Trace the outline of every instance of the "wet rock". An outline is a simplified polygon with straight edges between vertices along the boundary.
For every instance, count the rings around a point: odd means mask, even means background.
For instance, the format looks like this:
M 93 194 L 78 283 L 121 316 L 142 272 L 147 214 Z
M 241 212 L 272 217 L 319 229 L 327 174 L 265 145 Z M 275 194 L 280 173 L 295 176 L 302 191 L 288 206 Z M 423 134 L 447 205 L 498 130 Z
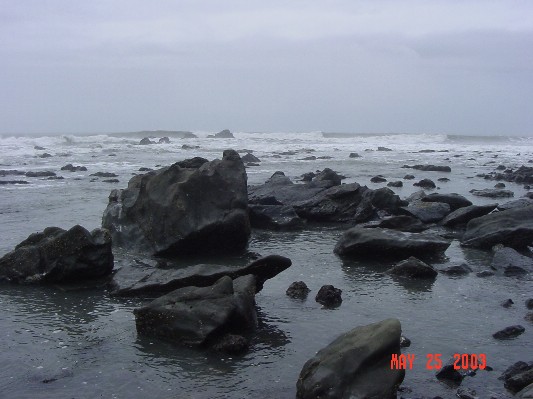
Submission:
M 305 283 L 306 282 L 301 281 L 297 281 L 292 283 L 286 291 L 286 295 L 292 298 L 299 299 L 306 299 L 310 290 Z
M 525 328 L 523 326 L 519 325 L 514 325 L 505 328 L 493 334 L 493 338 L 501 340 L 514 338 L 524 333 L 525 332 Z
M 405 259 L 410 256 L 425 257 L 438 255 L 442 255 L 451 243 L 438 236 L 424 233 L 414 233 L 402 232 L 390 229 L 376 228 L 366 229 L 368 228 L 355 227 L 346 231 L 341 237 L 337 243 L 334 250 L 338 255 L 364 258 L 365 257 L 385 257 Z
M 501 376 L 497 379 L 506 381 L 513 376 L 517 375 L 523 372 L 533 369 L 533 362 L 525 363 L 527 362 L 522 361 L 518 361 L 507 368 L 501 375 Z
M 314 172 L 307 172 L 309 173 L 304 173 L 301 177 L 303 182 L 311 182 L 312 180 L 316 175 Z
M 250 153 L 245 154 L 247 155 L 242 156 L 242 161 L 245 162 L 251 162 L 256 163 L 261 162 L 261 160 L 252 154 Z
M 499 189 L 505 188 L 506 186 L 505 184 L 500 182 L 500 183 L 495 184 L 494 187 L 494 188 Z
M 492 271 L 488 270 L 484 270 L 477 273 L 476 274 L 477 277 L 489 277 L 494 275 L 495 273 Z
M 434 268 L 420 260 L 412 256 L 398 263 L 386 272 L 392 275 L 411 278 L 422 279 L 433 279 L 437 276 L 437 272 Z
M 381 220 L 375 227 L 385 228 L 407 232 L 421 232 L 427 229 L 427 226 L 420 221 L 421 220 L 412 216 L 404 215 L 400 215 L 398 216 L 394 216 L 387 218 Z
M 483 248 L 490 248 L 497 244 L 502 244 L 514 248 L 523 248 L 529 245 L 533 242 L 533 205 L 527 207 L 498 212 L 472 219 L 467 225 L 465 233 L 461 240 L 462 245 Z
M 342 299 L 341 295 L 343 291 L 331 285 L 323 285 L 318 292 L 315 298 L 315 301 L 327 307 L 333 307 L 338 306 L 342 303 Z
M 210 162 L 206 159 L 201 157 L 194 157 L 192 158 L 183 160 L 176 163 L 175 165 L 177 165 L 181 168 L 192 169 L 197 169 L 204 165 L 204 164 Z
M 312 161 L 317 160 L 317 157 L 315 156 L 309 156 L 305 157 L 299 160 L 308 161 Z
M 182 166 L 196 166 L 196 161 L 191 165 L 187 162 L 176 163 L 171 166 L 133 177 L 128 184 L 128 189 L 113 191 L 110 195 L 110 200 L 103 217 L 102 225 L 110 230 L 114 241 L 117 245 L 138 250 L 147 250 L 157 255 L 197 253 L 225 253 L 242 251 L 247 244 L 251 232 L 247 206 L 247 177 L 243 162 L 237 152 L 230 150 L 225 150 L 222 159 L 204 163 L 199 168 L 191 168 Z
M 404 176 L 404 180 L 411 180 L 415 179 L 415 176 L 411 174 L 408 174 Z
M 524 316 L 524 320 L 528 321 L 529 322 L 533 323 L 533 312 L 529 312 L 525 315 L 527 316 Z
M 430 179 L 423 179 L 418 182 L 413 184 L 413 186 L 416 186 L 428 189 L 432 189 L 437 187 L 436 186 L 434 182 Z
M 406 347 L 410 347 L 411 343 L 411 340 L 406 337 L 402 335 L 400 338 L 400 347 L 402 348 Z
M 253 276 L 246 276 L 233 280 L 226 275 L 210 286 L 204 287 L 191 286 L 175 290 L 134 311 L 138 334 L 164 338 L 180 344 L 195 346 L 204 346 L 209 345 L 228 333 L 240 335 L 255 328 L 257 321 L 255 306 L 255 284 Z
M 90 232 L 77 224 L 68 231 L 57 227 L 48 227 L 42 232 L 31 234 L 28 238 L 17 245 L 14 250 L 10 252 L 0 259 L 0 279 L 5 279 L 12 282 L 23 283 L 58 283 L 82 281 L 101 277 L 109 275 L 113 268 L 113 255 L 111 251 L 111 238 L 107 230 L 101 229 L 96 229 Z
M 465 376 L 465 375 L 454 368 L 453 364 L 446 364 L 436 373 L 436 377 L 438 380 L 447 382 L 449 384 L 457 386 L 460 385 Z
M 349 156 L 349 158 L 360 158 L 361 156 L 357 153 L 350 153 Z
M 34 145 L 34 149 L 37 150 L 43 150 L 47 149 L 41 146 L 36 145 L 35 147 Z
M 492 269 L 507 276 L 513 276 L 533 272 L 533 259 L 527 256 L 522 255 L 512 248 L 504 247 L 502 245 L 493 247 L 494 255 L 491 265 Z
M 107 180 L 102 180 L 102 182 L 109 183 L 119 183 L 119 180 L 117 179 L 105 179 Z
M 10 180 L 4 181 L 6 180 L 0 180 L 0 185 L 7 185 L 24 184 L 29 184 L 29 182 L 22 180 Z
M 166 137 L 161 137 L 158 141 L 159 144 L 170 144 L 171 142 L 169 138 L 169 137 L 164 136 Z
M 95 172 L 97 173 L 90 174 L 90 176 L 101 177 L 105 178 L 118 177 L 118 175 L 114 173 L 110 172 Z
M 244 267 L 234 267 L 221 265 L 203 264 L 177 269 L 160 269 L 146 270 L 140 273 L 131 268 L 126 267 L 119 270 L 114 276 L 111 285 L 111 294 L 115 296 L 127 297 L 138 296 L 155 296 L 168 293 L 176 289 L 191 286 L 203 287 L 211 285 L 224 276 L 228 276 L 233 279 L 246 275 L 255 275 L 256 287 L 256 293 L 261 290 L 265 281 L 275 276 L 291 266 L 291 259 L 276 255 L 270 255 L 254 261 Z M 136 276 L 132 280 L 132 275 Z
M 40 158 L 48 158 L 52 157 L 52 155 L 48 153 L 42 153 L 44 154 L 40 154 L 39 157 Z
M 403 182 L 401 181 L 394 181 L 387 183 L 387 186 L 390 187 L 394 187 L 398 188 L 399 187 L 403 187 Z
M 185 150 L 198 149 L 201 147 L 197 145 L 193 145 L 183 144 L 181 148 Z
M 380 322 L 356 328 L 342 335 L 320 351 L 311 359 L 305 363 L 297 382 L 297 399 L 334 398 L 338 399 L 359 398 L 391 398 L 396 397 L 397 390 L 405 375 L 405 370 L 391 370 L 390 365 L 392 354 L 400 355 L 400 344 L 401 326 L 399 321 L 395 319 L 390 319 Z
M 143 172 L 148 172 L 154 170 L 151 168 L 146 167 L 142 167 L 138 169 L 138 171 Z
M 413 216 L 425 223 L 437 222 L 441 220 L 450 213 L 450 207 L 447 203 L 437 202 L 423 202 L 424 198 L 420 201 L 415 201 L 410 203 L 408 207 L 404 207 L 400 208 L 403 213 Z
M 246 338 L 241 335 L 231 334 L 225 334 L 214 346 L 213 344 L 213 349 L 220 352 L 232 355 L 237 355 L 242 354 L 247 352 L 249 348 L 249 342 Z
M 505 210 L 521 208 L 533 205 L 533 199 L 525 198 L 515 200 L 511 201 L 498 205 L 497 209 L 500 211 L 505 211 Z
M 532 298 L 525 300 L 525 304 L 527 308 L 528 309 L 533 309 L 533 298 Z
M 139 143 L 139 145 L 145 145 L 156 144 L 156 142 L 151 140 L 149 139 L 151 138 L 146 137 L 142 139 L 141 139 Z
M 451 168 L 448 166 L 425 165 L 413 165 L 415 166 L 404 165 L 403 168 L 411 168 L 417 170 L 426 171 L 447 172 L 451 172 Z
M 533 384 L 530 384 L 519 392 L 517 393 L 516 398 L 519 399 L 533 399 Z
M 469 191 L 469 192 L 476 196 L 492 198 L 513 197 L 514 193 L 513 192 L 509 190 L 493 189 L 485 189 L 479 190 L 473 189 Z
M 500 304 L 500 305 L 505 308 L 509 308 L 515 303 L 511 300 L 513 299 L 508 299 L 504 301 Z
M 372 179 L 369 180 L 373 183 L 377 183 L 386 182 L 387 180 L 387 179 L 380 175 L 370 178 Z
M 460 399 L 478 399 L 478 397 L 476 391 L 472 389 L 464 387 L 460 387 L 456 392 L 456 396 Z
M 56 173 L 51 171 L 28 171 L 30 172 L 26 172 L 25 175 L 27 177 L 45 177 L 56 176 Z
M 466 264 L 464 263 L 459 265 L 455 265 L 439 270 L 442 273 L 447 275 L 456 276 L 464 275 L 468 274 L 472 272 L 472 269 Z
M 476 205 L 472 205 L 460 208 L 454 211 L 449 214 L 442 220 L 441 225 L 449 227 L 463 225 L 467 224 L 472 219 L 486 215 L 496 209 L 497 205 L 495 202 L 494 204 L 482 205 L 480 206 Z
M 27 172 L 16 170 L 0 170 L 0 176 L 18 175 L 25 175 L 26 173 Z
M 472 205 L 472 202 L 467 199 L 463 196 L 455 193 L 447 194 L 433 193 L 426 196 L 421 199 L 422 202 L 432 202 L 445 203 L 449 205 L 452 212 L 460 208 L 466 207 Z
M 505 380 L 505 388 L 506 388 L 515 393 L 520 391 L 525 388 L 529 385 L 533 384 L 533 369 L 529 369 L 529 370 L 521 372 L 512 376 Z
M 519 183 L 519 184 L 524 183 L 528 184 L 533 183 L 533 167 L 527 167 L 523 165 L 516 170 L 506 169 L 503 173 L 497 172 L 493 172 L 487 175 L 486 179 L 487 178 L 495 180 L 506 180 L 504 181 Z
M 215 138 L 234 138 L 234 135 L 227 129 L 225 129 L 219 132 L 214 135 Z
M 249 205 L 249 215 L 251 226 L 255 228 L 260 228 L 274 230 L 291 230 L 300 229 L 305 225 L 305 220 L 299 217 L 292 206 L 278 205 Z
M 386 147 L 378 146 L 377 151 L 392 151 L 392 149 Z
M 84 166 L 75 166 L 71 164 L 68 164 L 60 168 L 62 169 L 60 170 L 73 172 L 82 171 L 87 171 L 87 168 Z
M 336 172 L 329 168 L 326 168 L 313 177 L 312 181 L 319 182 L 328 182 L 328 185 L 331 184 L 335 186 L 340 185 L 342 180 L 346 177 L 340 175 Z

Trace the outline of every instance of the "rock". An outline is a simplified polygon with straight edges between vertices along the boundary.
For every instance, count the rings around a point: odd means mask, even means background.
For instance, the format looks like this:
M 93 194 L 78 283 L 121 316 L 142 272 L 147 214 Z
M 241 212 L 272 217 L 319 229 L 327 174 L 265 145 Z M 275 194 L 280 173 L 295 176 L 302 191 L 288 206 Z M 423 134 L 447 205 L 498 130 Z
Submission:
M 410 180 L 415 179 L 415 176 L 411 174 L 408 174 L 404 176 L 404 180 Z
M 407 197 L 406 200 L 409 203 L 411 203 L 419 201 L 427 195 L 424 190 L 418 190 Z
M 299 160 L 308 161 L 312 161 L 317 160 L 317 157 L 315 156 L 309 156 L 305 157 Z
M 404 207 L 400 208 L 402 212 L 415 217 L 425 223 L 437 222 L 441 220 L 450 213 L 450 207 L 447 203 L 437 202 L 425 202 L 421 201 L 416 201 L 409 204 L 408 207 Z
M 361 156 L 357 153 L 350 153 L 349 156 L 349 158 L 360 158 Z
M 89 175 L 91 176 L 107 178 L 114 177 L 118 177 L 118 175 L 114 173 L 110 172 L 97 172 Z
M 484 270 L 477 273 L 476 274 L 477 277 L 489 277 L 494 275 L 495 273 L 492 271 L 488 270 Z
M 501 340 L 514 338 L 524 333 L 525 329 L 523 326 L 518 325 L 514 325 L 505 328 L 493 334 L 493 338 Z
M 398 263 L 388 270 L 387 269 L 387 273 L 392 275 L 411 278 L 422 279 L 433 279 L 437 276 L 437 272 L 434 268 L 413 256 L 409 257 L 409 258 Z
M 56 176 L 56 173 L 51 171 L 34 171 L 36 172 L 28 171 L 30 172 L 26 172 L 25 175 L 27 177 L 45 177 Z
M 25 175 L 26 173 L 27 172 L 16 170 L 0 170 L 0 176 L 18 175 Z
M 472 389 L 464 387 L 459 387 L 456 393 L 456 396 L 460 399 L 478 399 L 478 397 L 476 391 Z
M 225 129 L 219 132 L 214 135 L 215 138 L 234 138 L 234 135 L 227 129 Z
M 509 190 L 491 189 L 487 189 L 479 190 L 473 189 L 469 191 L 469 192 L 476 196 L 492 198 L 513 197 L 514 193 L 513 192 Z
M 533 309 L 533 298 L 532 298 L 525 300 L 525 304 L 527 308 L 528 309 Z
M 111 251 L 111 238 L 107 230 L 96 229 L 91 232 L 80 226 L 76 225 L 67 231 L 57 227 L 48 227 L 42 232 L 32 234 L 25 240 L 16 246 L 14 250 L 10 252 L 0 259 L 0 278 L 19 283 L 57 283 L 74 282 L 103 277 L 109 275 L 113 268 L 113 255 Z
M 467 224 L 471 220 L 475 218 L 483 216 L 493 211 L 497 206 L 496 202 L 495 204 L 482 205 L 480 206 L 476 205 L 472 205 L 460 208 L 452 212 L 445 217 L 440 223 L 444 226 L 450 227 Z
M 513 299 L 508 299 L 504 301 L 500 304 L 500 305 L 505 308 L 509 308 L 515 303 L 511 300 Z
M 36 145 L 35 147 L 34 145 L 34 149 L 37 150 L 45 150 L 46 148 Z
M 527 362 L 522 361 L 518 361 L 507 368 L 501 375 L 501 376 L 497 379 L 506 381 L 513 376 L 517 375 L 526 371 L 531 370 L 533 369 L 533 362 L 525 363 Z
M 441 178 L 436 179 L 440 182 L 448 182 L 451 180 L 448 178 L 444 177 L 442 178 Z
M 420 153 L 433 153 L 437 151 L 430 149 L 423 149 L 418 151 Z
M 195 158 L 186 159 L 182 161 L 177 162 L 175 165 L 177 165 L 181 168 L 193 169 L 197 169 L 204 165 L 204 164 L 210 162 L 206 159 L 201 157 L 193 157 Z
M 249 205 L 249 215 L 251 226 L 254 228 L 259 228 L 275 230 L 290 230 L 299 229 L 303 227 L 305 223 L 305 220 L 299 217 L 292 206 L 278 205 Z
M 102 180 L 102 182 L 111 183 L 119 183 L 119 180 L 117 179 L 105 179 L 107 180 Z
M 436 188 L 436 186 L 434 182 L 430 179 L 423 179 L 418 182 L 413 184 L 413 186 L 418 186 L 423 188 L 430 189 Z
M 460 208 L 471 206 L 472 202 L 468 200 L 463 196 L 455 193 L 447 194 L 433 193 L 426 196 L 421 199 L 422 202 L 430 202 L 445 203 L 449 205 L 452 212 Z
M 453 364 L 445 364 L 436 374 L 436 378 L 439 380 L 444 380 L 448 382 L 453 385 L 460 385 L 465 376 L 465 375 L 454 368 Z
M 370 178 L 372 179 L 369 180 L 373 183 L 377 183 L 386 182 L 387 180 L 387 179 L 380 175 Z
M 521 198 L 521 199 L 510 201 L 503 204 L 498 205 L 497 209 L 500 211 L 505 211 L 505 210 L 521 208 L 533 205 L 533 199 L 525 198 Z
M 104 213 L 102 225 L 110 230 L 116 244 L 120 246 L 148 250 L 157 255 L 213 252 L 222 253 L 242 251 L 246 246 L 251 232 L 247 206 L 247 177 L 243 163 L 236 151 L 225 150 L 222 159 L 204 163 L 198 168 L 183 167 L 183 162 L 142 175 L 137 175 L 131 179 L 127 189 L 112 191 L 108 206 Z
M 309 173 L 304 173 L 301 177 L 303 182 L 311 182 L 312 180 L 316 175 L 314 172 L 307 172 Z
M 447 275 L 456 276 L 464 275 L 468 274 L 472 272 L 472 270 L 467 264 L 463 263 L 464 264 L 450 266 L 444 269 L 438 270 L 442 273 Z
M 251 162 L 256 163 L 261 162 L 261 160 L 252 154 L 250 153 L 248 153 L 242 157 L 242 161 L 245 162 Z
M 529 257 L 522 255 L 512 248 L 497 246 L 494 249 L 494 256 L 491 265 L 492 269 L 507 276 L 513 276 L 533 272 L 533 259 Z
M 490 248 L 497 244 L 501 244 L 515 248 L 523 248 L 529 245 L 533 242 L 533 206 L 498 212 L 483 216 L 470 220 L 467 225 L 465 233 L 461 240 L 462 245 L 483 248 Z
M 171 142 L 169 138 L 170 137 L 163 137 L 158 140 L 159 145 L 160 144 L 170 144 Z
M 515 397 L 518 399 L 533 399 L 533 384 L 531 384 L 529 385 L 519 392 L 517 394 Z
M 388 399 L 396 397 L 396 392 L 404 377 L 406 370 L 390 368 L 392 355 L 400 355 L 400 344 L 401 326 L 399 321 L 395 319 L 388 319 L 381 322 L 356 328 L 342 335 L 320 351 L 303 366 L 297 382 L 297 399 L 333 398 L 337 399 L 360 398 L 375 398 Z
M 29 184 L 29 182 L 21 180 L 7 180 L 9 181 L 0 180 L 0 185 L 17 184 Z
M 509 182 L 513 182 L 521 184 L 528 184 L 533 183 L 533 167 L 527 167 L 523 165 L 515 170 L 507 169 L 502 173 L 497 172 L 493 172 L 485 177 L 493 180 L 504 180 Z M 500 167 L 496 170 L 502 170 Z
M 249 348 L 249 343 L 247 339 L 241 335 L 229 334 L 225 334 L 214 346 L 213 344 L 213 349 L 220 352 L 233 355 L 237 355 L 242 354 L 247 352 Z
M 200 148 L 200 146 L 196 145 L 191 145 L 185 144 L 180 148 L 187 150 L 196 149 Z
M 391 187 L 403 187 L 403 182 L 401 181 L 393 181 L 386 184 L 388 185 L 386 186 Z
M 329 168 L 326 168 L 313 177 L 312 181 L 319 182 L 327 182 L 327 185 L 336 186 L 341 184 L 341 180 L 345 178 L 345 177 L 340 175 L 336 172 Z
M 514 375 L 505 380 L 505 388 L 506 388 L 513 392 L 518 392 L 525 388 L 529 385 L 533 384 L 533 369 L 530 369 Z
M 52 155 L 48 153 L 44 153 L 40 155 L 39 154 L 39 158 L 48 158 L 52 157 Z
M 355 227 L 346 231 L 339 240 L 336 245 L 334 250 L 338 255 L 365 258 L 366 257 L 376 257 L 405 258 L 411 256 L 424 257 L 438 255 L 442 255 L 451 243 L 438 236 L 424 233 L 410 233 L 397 231 L 389 229 L 377 228 L 367 229 L 359 227 Z
M 407 232 L 420 232 L 426 230 L 427 228 L 419 219 L 412 216 L 404 215 L 400 215 L 398 216 L 394 216 L 387 218 L 382 219 L 376 226 L 377 227 L 390 229 L 402 231 Z
M 247 275 L 255 275 L 256 287 L 256 293 L 261 290 L 265 281 L 275 276 L 291 266 L 291 259 L 276 255 L 270 255 L 255 261 L 243 267 L 237 267 L 203 264 L 177 269 L 160 269 L 146 270 L 136 274 L 132 268 L 122 268 L 114 275 L 111 287 L 113 296 L 127 297 L 138 296 L 154 296 L 166 294 L 176 289 L 190 286 L 203 287 L 211 285 L 224 276 L 228 276 L 233 279 Z M 136 275 L 134 279 L 130 277 Z
M 505 184 L 500 182 L 500 183 L 495 184 L 494 187 L 494 188 L 499 189 L 505 188 L 506 186 Z
M 425 165 L 413 165 L 415 166 L 404 165 L 403 168 L 411 168 L 417 170 L 426 171 L 447 172 L 451 172 L 451 168 L 448 166 Z
M 310 291 L 310 290 L 307 286 L 303 281 L 297 281 L 292 283 L 286 291 L 286 295 L 292 298 L 297 299 L 305 299 Z
M 155 141 L 151 141 L 150 138 L 146 137 L 142 139 L 141 139 L 139 143 L 139 145 L 143 145 L 156 144 L 156 142 Z
M 315 298 L 315 301 L 327 307 L 333 307 L 338 306 L 342 303 L 342 299 L 341 295 L 343 291 L 331 285 L 323 285 L 318 292 Z
M 61 168 L 61 170 L 66 171 L 74 172 L 81 171 L 87 171 L 87 168 L 84 166 L 74 166 L 71 164 L 67 164 Z
M 525 315 L 527 316 L 524 316 L 524 320 L 528 321 L 529 322 L 533 323 L 533 312 L 529 312 Z
M 377 149 L 377 151 L 392 151 L 392 149 L 380 146 Z
M 151 168 L 146 167 L 142 167 L 138 169 L 138 171 L 143 172 L 148 172 L 154 170 Z
M 177 343 L 193 346 L 207 346 L 227 333 L 238 334 L 254 329 L 257 320 L 255 307 L 254 290 L 255 284 L 253 276 L 246 276 L 233 280 L 225 275 L 210 286 L 204 287 L 197 287 L 191 286 L 175 290 L 134 311 L 137 331 L 142 335 L 165 338 Z
M 402 348 L 406 347 L 410 347 L 411 343 L 411 340 L 406 337 L 402 335 L 400 338 L 400 347 Z

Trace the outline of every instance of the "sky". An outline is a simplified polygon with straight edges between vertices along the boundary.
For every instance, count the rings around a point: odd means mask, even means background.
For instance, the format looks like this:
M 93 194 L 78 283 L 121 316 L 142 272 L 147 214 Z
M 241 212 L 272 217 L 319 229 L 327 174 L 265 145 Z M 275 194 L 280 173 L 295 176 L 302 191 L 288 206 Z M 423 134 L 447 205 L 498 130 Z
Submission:
M 478 135 L 533 135 L 533 1 L 449 0 L 415 1 L 300 0 L 280 1 L 161 0 L 150 2 L 143 0 L 0 0 L 0 133 L 63 133 L 118 132 L 160 129 L 202 131 L 314 131 L 376 133 L 440 133 Z

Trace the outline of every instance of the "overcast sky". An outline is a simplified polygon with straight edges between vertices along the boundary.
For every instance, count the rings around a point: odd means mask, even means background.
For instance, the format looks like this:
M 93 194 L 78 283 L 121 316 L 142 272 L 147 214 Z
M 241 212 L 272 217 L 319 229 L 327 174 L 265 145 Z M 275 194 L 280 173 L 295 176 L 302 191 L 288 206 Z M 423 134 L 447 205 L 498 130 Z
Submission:
M 533 1 L 451 1 L 353 1 L 291 1 L 109 0 L 0 0 L 0 132 L 102 132 L 156 129 L 217 131 L 226 128 L 236 131 L 300 131 L 389 132 L 533 135 Z

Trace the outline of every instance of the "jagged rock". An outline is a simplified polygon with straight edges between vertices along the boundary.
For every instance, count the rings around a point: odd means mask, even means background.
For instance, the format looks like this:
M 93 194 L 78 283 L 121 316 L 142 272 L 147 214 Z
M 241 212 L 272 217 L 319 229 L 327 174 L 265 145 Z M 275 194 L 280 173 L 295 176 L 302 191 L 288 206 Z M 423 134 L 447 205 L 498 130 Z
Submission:
M 75 282 L 102 277 L 110 274 L 113 268 L 113 255 L 111 251 L 111 237 L 107 230 L 97 229 L 90 232 L 81 226 L 77 225 L 66 231 L 57 227 L 48 227 L 42 232 L 31 234 L 28 238 L 17 245 L 14 250 L 10 252 L 0 259 L 0 278 L 19 283 L 54 283 Z
M 327 182 L 328 185 L 331 184 L 335 186 L 341 184 L 341 180 L 345 178 L 345 177 L 340 175 L 336 172 L 329 168 L 326 168 L 313 177 L 312 181 L 319 182 Z
M 215 138 L 234 138 L 234 135 L 227 129 L 225 129 L 219 132 L 214 135 Z
M 492 269 L 507 276 L 513 276 L 533 272 L 533 259 L 527 256 L 522 255 L 512 248 L 500 246 L 494 246 L 494 256 L 491 265 Z
M 158 140 L 159 145 L 160 144 L 170 144 L 171 142 L 169 138 L 170 137 L 163 137 Z
M 493 334 L 493 338 L 501 340 L 514 338 L 524 333 L 525 329 L 523 326 L 518 325 L 514 325 L 505 328 Z
M 245 162 L 249 162 L 256 163 L 261 162 L 261 160 L 252 154 L 250 153 L 248 153 L 242 157 L 242 161 Z
M 400 355 L 400 344 L 401 326 L 399 321 L 395 319 L 388 319 L 381 322 L 356 328 L 342 335 L 320 351 L 303 366 L 297 382 L 297 399 L 333 398 L 339 399 L 358 398 L 377 398 L 388 399 L 396 397 L 397 390 L 405 375 L 405 370 L 399 369 L 391 369 L 390 364 L 392 355 Z
M 377 149 L 377 151 L 392 151 L 392 149 L 380 146 Z
M 404 215 L 399 215 L 386 218 L 382 219 L 375 227 L 385 228 L 407 232 L 421 232 L 427 229 L 427 226 L 420 221 L 421 220 L 412 216 Z M 367 227 L 372 227 L 371 225 Z
M 505 308 L 509 308 L 515 303 L 511 300 L 513 299 L 508 299 L 504 301 L 500 304 L 500 305 Z
M 533 362 L 525 363 L 527 362 L 522 361 L 518 361 L 507 368 L 501 375 L 501 376 L 497 379 L 506 381 L 513 376 L 517 375 L 523 372 L 533 369 Z
M 256 293 L 261 290 L 265 281 L 275 276 L 291 266 L 291 259 L 276 255 L 270 255 L 255 261 L 243 267 L 235 267 L 219 265 L 202 264 L 178 269 L 164 269 L 144 270 L 140 272 L 128 267 L 121 269 L 114 275 L 111 287 L 111 294 L 115 296 L 129 297 L 134 296 L 155 296 L 168 293 L 176 289 L 191 286 L 203 287 L 211 285 L 224 276 L 228 276 L 233 279 L 246 275 L 254 275 L 256 280 Z
M 476 391 L 472 389 L 465 387 L 459 387 L 456 393 L 456 396 L 460 399 L 478 399 L 478 397 Z
M 439 202 L 423 202 L 423 198 L 422 201 L 416 201 L 412 202 L 406 207 L 400 208 L 402 212 L 415 217 L 425 223 L 437 222 L 441 220 L 450 213 L 450 207 L 447 203 Z
M 102 225 L 110 230 L 116 245 L 150 251 L 157 255 L 212 252 L 219 253 L 241 251 L 246 247 L 251 232 L 247 208 L 247 178 L 244 165 L 237 152 L 230 150 L 225 150 L 222 159 L 204 163 L 200 157 L 131 178 L 127 189 L 112 191 L 109 198 L 109 204 L 104 213 Z
M 286 291 L 286 295 L 292 298 L 299 299 L 305 299 L 310 291 L 310 290 L 305 283 L 306 282 L 301 281 L 297 281 L 292 283 Z
M 156 142 L 151 140 L 149 139 L 151 138 L 146 137 L 142 139 L 141 139 L 139 143 L 139 145 L 145 145 L 156 144 Z
M 476 196 L 492 198 L 513 197 L 514 193 L 513 192 L 509 190 L 493 189 L 485 189 L 479 190 L 473 189 L 469 191 L 469 192 Z
M 423 179 L 418 182 L 413 184 L 413 186 L 416 186 L 428 189 L 432 189 L 437 187 L 436 186 L 434 182 L 430 179 Z
M 406 337 L 402 335 L 400 338 L 400 347 L 410 347 L 411 343 L 411 340 Z
M 529 370 L 516 374 L 506 379 L 505 384 L 505 388 L 506 388 L 515 393 L 520 391 L 525 388 L 529 385 L 533 384 L 533 369 L 529 369 Z
M 450 242 L 438 236 L 424 233 L 412 233 L 380 228 L 367 228 L 355 227 L 346 231 L 339 240 L 336 245 L 334 251 L 339 255 L 355 257 L 376 257 L 405 258 L 410 256 L 425 257 L 443 254 L 450 244 Z
M 472 205 L 460 208 L 452 212 L 445 217 L 440 223 L 445 226 L 450 227 L 466 224 L 471 220 L 475 218 L 483 216 L 493 211 L 497 206 L 496 202 L 495 204 L 482 205 L 480 206 L 476 205 Z
M 497 244 L 502 244 L 514 248 L 523 248 L 533 243 L 533 205 L 527 207 L 498 212 L 472 219 L 467 225 L 465 233 L 461 240 L 462 245 L 483 248 L 490 248 Z
M 463 196 L 455 193 L 447 194 L 433 193 L 425 196 L 420 200 L 423 202 L 432 202 L 445 203 L 449 205 L 452 212 L 460 208 L 466 207 L 472 205 L 472 202 L 467 199 Z
M 393 266 L 391 269 L 387 270 L 387 273 L 392 275 L 411 278 L 424 279 L 433 279 L 437 276 L 437 272 L 434 268 L 420 260 L 412 256 L 407 259 L 400 262 Z
M 515 397 L 518 399 L 533 399 L 533 384 L 530 384 L 519 392 L 517 394 Z
M 342 299 L 341 295 L 343 291 L 331 285 L 323 285 L 319 290 L 315 298 L 315 301 L 327 307 L 333 307 L 338 306 L 342 303 Z

